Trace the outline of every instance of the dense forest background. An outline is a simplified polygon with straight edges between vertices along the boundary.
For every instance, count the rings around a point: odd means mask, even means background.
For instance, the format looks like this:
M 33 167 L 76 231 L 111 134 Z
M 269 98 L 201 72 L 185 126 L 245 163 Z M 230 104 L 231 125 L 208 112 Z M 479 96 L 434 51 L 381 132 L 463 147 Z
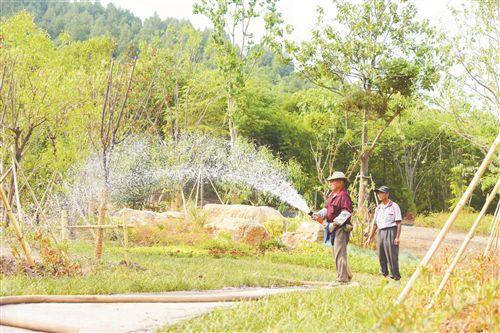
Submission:
M 144 110 L 142 119 L 127 124 L 129 131 L 157 135 L 166 140 L 174 140 L 182 133 L 201 133 L 228 138 L 228 109 L 236 105 L 229 118 L 238 133 L 238 138 L 269 149 L 286 167 L 295 186 L 312 205 L 321 206 L 325 175 L 334 170 L 343 170 L 350 175 L 352 191 L 356 194 L 359 170 L 358 151 L 367 142 L 362 142 L 363 119 L 356 110 L 362 97 L 350 87 L 340 94 L 311 79 L 310 73 L 300 62 L 302 58 L 283 57 L 271 43 L 253 43 L 244 57 L 242 51 L 237 62 L 239 77 L 228 87 L 228 73 L 221 64 L 221 42 L 214 38 L 217 31 L 195 29 L 189 22 L 170 18 L 163 20 L 156 15 L 143 21 L 128 11 L 110 5 L 88 2 L 25 1 L 1 2 L 0 47 L 3 86 L 0 90 L 2 111 L 2 171 L 9 167 L 8 152 L 12 146 L 18 163 L 23 165 L 37 193 L 42 194 L 56 171 L 65 177 L 73 165 L 84 161 L 95 148 L 95 129 L 101 112 L 111 58 L 117 59 L 115 69 L 118 77 L 134 64 L 134 75 L 126 110 Z M 386 185 L 393 189 L 393 196 L 405 212 L 413 214 L 447 210 L 458 200 L 498 132 L 498 87 L 493 86 L 494 96 L 483 96 L 469 83 L 491 77 L 487 67 L 477 62 L 498 59 L 498 44 L 477 49 L 483 56 L 478 58 L 457 53 L 454 46 L 470 36 L 464 29 L 464 35 L 450 39 L 445 36 L 428 41 L 426 47 L 440 50 L 439 58 L 447 60 L 434 67 L 434 81 L 423 88 L 412 88 L 411 95 L 401 90 L 397 93 L 404 98 L 390 122 L 379 113 L 365 121 L 372 130 L 366 139 L 371 142 L 379 129 L 385 128 L 370 156 L 369 187 Z M 481 208 L 486 192 L 493 187 L 498 171 L 493 165 L 470 201 L 471 210 Z M 456 13 L 458 21 L 477 11 L 488 9 L 489 1 L 478 1 L 476 5 Z M 258 194 L 243 191 L 235 201 L 245 203 L 259 201 Z M 458 65 L 468 69 L 486 68 L 481 72 L 455 70 Z M 383 97 L 376 95 L 368 103 L 376 107 Z M 408 70 L 399 63 L 388 69 Z

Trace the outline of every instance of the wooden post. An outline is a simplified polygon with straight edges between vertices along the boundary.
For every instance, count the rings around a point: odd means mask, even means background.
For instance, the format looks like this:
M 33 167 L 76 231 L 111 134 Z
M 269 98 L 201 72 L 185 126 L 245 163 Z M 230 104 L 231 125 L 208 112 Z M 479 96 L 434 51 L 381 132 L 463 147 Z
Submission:
M 124 260 L 126 265 L 129 265 L 129 257 L 128 238 L 128 230 L 126 222 L 126 215 L 124 210 L 122 218 L 122 225 L 124 236 Z
M 195 199 L 195 207 L 198 207 L 198 199 L 200 186 L 201 180 L 201 172 L 200 170 L 197 178 L 196 192 Z
M 185 216 L 186 219 L 187 217 L 187 213 L 186 200 L 183 189 L 183 185 L 182 187 L 181 185 L 180 190 L 182 200 L 183 208 Z
M 201 175 L 201 172 L 200 175 L 200 186 L 199 184 L 200 188 L 200 207 L 203 207 L 203 202 L 204 190 L 203 185 L 204 187 L 204 179 Z
M 68 223 L 68 218 L 67 211 L 63 209 L 61 212 L 61 218 L 60 222 L 61 230 L 61 241 L 63 242 L 67 240 L 68 237 L 67 234 L 68 227 L 67 229 Z
M 17 175 L 16 166 L 16 161 L 13 154 L 12 161 L 12 172 L 14 184 L 14 191 L 16 203 L 18 219 L 21 229 L 22 227 L 22 211 L 20 199 L 19 188 Z M 13 147 L 12 149 L 12 153 L 14 154 Z
M 475 173 L 474 177 L 468 186 L 462 197 L 448 218 L 446 222 L 435 239 L 433 243 L 413 274 L 396 300 L 395 304 L 402 304 L 410 291 L 413 285 L 423 270 L 428 264 L 439 247 L 447 233 L 461 211 L 463 207 L 467 204 L 468 200 L 472 194 L 482 176 L 487 169 L 492 160 L 496 154 L 496 150 L 500 144 L 500 134 L 498 134 L 496 138 L 476 173 Z
M 487 256 L 488 256 L 492 246 L 494 240 L 496 235 L 498 234 L 498 229 L 500 220 L 500 216 L 499 212 L 496 212 L 496 214 L 493 220 L 492 229 L 490 233 L 490 235 L 483 255 L 486 257 Z
M 475 230 L 484 216 L 489 206 L 493 200 L 500 189 L 500 179 L 498 179 L 496 184 L 493 190 L 487 197 L 482 209 L 477 217 L 474 222 L 456 254 L 453 260 L 447 269 L 445 273 L 437 290 L 436 290 L 430 303 L 428 304 L 427 309 L 429 309 L 433 307 L 437 298 L 443 289 L 445 285 L 449 279 L 453 271 L 461 258 L 471 239 L 473 238 Z
M 224 203 L 217 190 L 215 187 L 214 183 L 212 181 L 209 177 L 207 177 L 209 181 L 217 196 L 221 204 L 225 204 Z
M 100 195 L 100 205 L 98 209 L 98 225 L 104 225 L 105 223 L 106 211 L 107 195 L 107 191 L 106 189 L 102 189 Z M 99 228 L 97 232 L 96 246 L 95 251 L 95 256 L 97 260 L 100 260 L 102 256 L 103 242 L 104 229 L 103 228 Z
M 0 195 L 5 209 L 8 217 L 13 227 L 16 234 L 18 240 L 26 257 L 27 262 L 29 266 L 34 267 L 35 263 L 31 255 L 31 250 L 28 243 L 25 241 L 18 223 L 12 211 L 10 206 L 6 195 L 3 189 L 2 183 L 0 183 Z

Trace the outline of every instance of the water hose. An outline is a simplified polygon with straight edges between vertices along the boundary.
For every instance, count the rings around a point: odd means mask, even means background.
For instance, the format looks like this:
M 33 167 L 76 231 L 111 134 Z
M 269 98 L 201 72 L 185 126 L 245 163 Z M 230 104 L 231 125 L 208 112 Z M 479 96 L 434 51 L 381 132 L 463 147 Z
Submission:
M 0 306 L 7 305 L 31 303 L 193 303 L 216 302 L 230 302 L 256 300 L 266 297 L 269 294 L 251 295 L 226 294 L 224 295 L 160 295 L 156 296 L 142 295 L 38 295 L 16 296 L 8 296 L 0 297 Z M 70 333 L 79 332 L 78 328 L 65 325 L 29 320 L 24 320 L 19 318 L 2 315 L 0 318 L 0 325 L 45 332 L 62 333 Z
M 233 293 L 228 293 L 223 295 L 158 295 L 154 296 L 146 295 L 32 295 L 6 296 L 0 297 L 0 306 L 17 304 L 52 303 L 195 303 L 218 302 L 231 302 L 257 300 L 269 296 L 268 293 L 249 295 L 244 295 Z M 25 320 L 15 317 L 2 315 L 0 318 L 0 325 L 45 332 L 60 333 L 79 332 L 78 328 L 60 324 L 56 324 L 39 321 Z M 311 281 L 291 280 L 278 278 L 291 283 L 299 283 L 307 285 L 325 285 L 329 282 L 319 281 Z M 308 290 L 308 288 L 302 288 L 295 291 L 303 291 Z

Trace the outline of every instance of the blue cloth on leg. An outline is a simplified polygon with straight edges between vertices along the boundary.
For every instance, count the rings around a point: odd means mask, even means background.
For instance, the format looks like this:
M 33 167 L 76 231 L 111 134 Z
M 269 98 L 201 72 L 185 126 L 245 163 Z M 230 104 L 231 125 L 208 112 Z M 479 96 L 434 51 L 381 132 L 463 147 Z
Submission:
M 329 240 L 332 246 L 334 244 L 335 234 L 335 228 L 330 234 L 329 229 L 329 225 L 332 223 L 327 222 L 325 227 L 324 228 L 324 244 L 328 244 L 328 242 Z

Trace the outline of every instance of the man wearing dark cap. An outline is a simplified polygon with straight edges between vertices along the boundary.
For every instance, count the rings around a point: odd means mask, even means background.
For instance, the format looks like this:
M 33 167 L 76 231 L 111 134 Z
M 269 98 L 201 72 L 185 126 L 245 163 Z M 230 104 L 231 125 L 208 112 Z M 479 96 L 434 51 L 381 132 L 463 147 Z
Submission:
M 366 244 L 370 243 L 374 239 L 375 231 L 378 229 L 377 243 L 379 260 L 381 268 L 381 274 L 385 277 L 389 276 L 388 265 L 391 273 L 390 277 L 398 281 L 401 277 L 399 271 L 399 265 L 398 261 L 401 226 L 402 217 L 400 207 L 394 202 L 389 199 L 389 188 L 386 186 L 382 186 L 375 190 L 380 203 L 375 210 L 373 223 L 369 237 Z
M 352 231 L 351 217 L 352 211 L 352 202 L 346 188 L 348 184 L 348 180 L 342 171 L 335 171 L 327 178 L 331 191 L 324 208 L 312 216 L 319 221 L 325 219 L 325 228 L 332 243 L 333 247 L 333 257 L 335 261 L 337 272 L 337 278 L 335 283 L 340 283 L 345 284 L 350 282 L 353 276 L 351 271 L 348 266 L 347 257 L 347 245 L 349 241 L 350 232 Z

